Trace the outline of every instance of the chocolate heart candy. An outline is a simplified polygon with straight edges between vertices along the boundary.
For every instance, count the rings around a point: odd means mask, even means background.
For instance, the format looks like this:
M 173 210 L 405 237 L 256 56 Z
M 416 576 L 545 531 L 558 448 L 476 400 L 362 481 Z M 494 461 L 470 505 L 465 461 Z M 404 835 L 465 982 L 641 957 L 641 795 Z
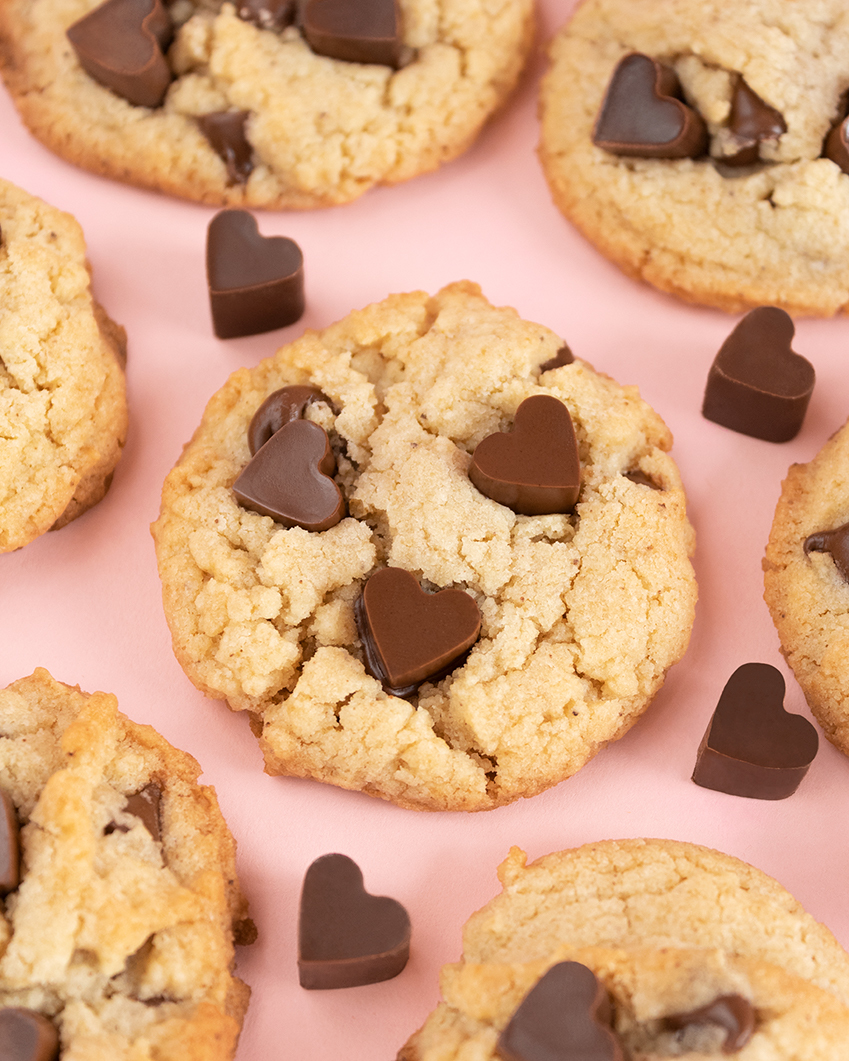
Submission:
M 665 1018 L 666 1025 L 673 1030 L 683 1030 L 692 1025 L 699 1025 L 707 1023 L 715 1024 L 725 1030 L 726 1034 L 722 1052 L 728 1054 L 737 1052 L 743 1048 L 750 1039 L 756 1023 L 756 1013 L 748 999 L 736 994 L 720 996 L 707 1005 L 686 1013 L 671 1015 Z
M 101 5 L 69 27 L 67 34 L 82 66 L 91 77 L 134 105 L 154 108 L 161 104 L 173 76 L 163 54 L 173 35 L 173 26 L 170 15 L 160 0 L 106 0 Z
M 815 372 L 811 363 L 790 349 L 795 326 L 787 313 L 775 307 L 760 307 L 747 314 L 723 343 L 711 367 L 707 381 L 702 412 L 706 418 L 740 433 L 775 442 L 791 440 L 800 430 L 815 384 Z
M 367 580 L 356 608 L 357 623 L 369 673 L 382 682 L 387 691 L 399 696 L 408 696 L 426 679 L 442 675 L 452 668 L 477 639 L 480 633 L 481 619 L 477 604 L 469 594 L 457 588 L 447 588 L 431 594 L 425 592 L 411 573 L 400 568 L 388 567 L 377 571 Z
M 297 243 L 285 237 L 263 237 L 259 232 L 255 218 L 248 211 L 230 209 L 219 212 L 210 222 L 207 239 L 207 274 L 214 330 L 219 339 L 256 334 L 292 324 L 300 318 L 305 309 L 304 292 L 303 257 Z
M 212 147 L 226 164 L 228 179 L 232 184 L 243 184 L 253 170 L 252 148 L 245 135 L 245 124 L 249 115 L 249 111 L 222 111 L 209 113 L 197 118 L 198 125 Z
M 550 968 L 526 996 L 499 1037 L 497 1044 L 498 1055 L 506 1061 L 623 1061 L 624 1055 L 618 1039 L 610 1028 L 611 1008 L 607 992 L 589 968 L 576 962 L 561 962 Z
M 59 1038 L 56 1029 L 48 1019 L 35 1011 L 18 1007 L 0 1008 L 0 1057 L 5 1061 L 53 1061 L 59 1055 Z
M 5 895 L 17 888 L 20 881 L 20 859 L 19 830 L 15 808 L 9 796 L 0 789 L 0 895 Z
M 550 395 L 534 395 L 521 403 L 516 411 L 512 432 L 489 435 L 476 447 L 469 469 L 469 478 L 481 493 L 520 514 L 533 515 L 568 512 L 574 508 L 580 492 L 580 466 L 575 435 L 569 411 L 563 402 Z
M 804 543 L 804 550 L 806 554 L 813 552 L 826 552 L 830 554 L 836 568 L 844 580 L 849 582 L 849 522 L 833 530 L 818 532 L 807 537 Z
M 701 116 L 680 99 L 680 84 L 673 70 L 640 53 L 631 53 L 623 58 L 614 70 L 592 134 L 593 144 L 611 153 L 622 156 L 665 158 L 696 157 L 705 153 L 707 143 L 707 128 Z
M 364 890 L 362 872 L 353 860 L 341 854 L 329 854 L 316 859 L 307 870 L 302 888 L 299 918 L 299 979 L 302 987 L 310 989 L 327 989 L 358 986 L 390 979 L 402 971 L 408 960 L 411 928 L 409 916 L 403 906 L 393 898 L 373 896 Z
M 301 13 L 301 30 L 311 49 L 317 54 L 345 61 L 386 65 L 396 69 L 409 60 L 410 52 L 403 44 L 400 11 L 396 0 L 306 0 Z
M 785 683 L 782 674 L 769 664 L 749 663 L 738 668 L 728 680 L 699 747 L 692 780 L 700 786 L 751 798 L 774 800 L 786 798 L 795 792 L 816 754 L 818 747 L 818 735 L 812 724 L 801 716 L 787 713 L 783 706 Z
M 742 76 L 737 75 L 732 96 L 729 127 L 736 150 L 733 154 L 722 156 L 720 160 L 727 165 L 736 166 L 751 165 L 759 160 L 759 145 L 763 142 L 776 141 L 787 129 L 786 124 L 780 112 L 767 104 L 747 85 Z
M 303 385 L 294 385 L 279 389 L 268 396 L 258 408 L 249 426 L 248 435 L 249 449 L 253 456 L 269 439 L 287 423 L 302 418 L 308 404 L 315 401 L 328 401 L 325 395 L 315 387 Z
M 237 499 L 243 507 L 270 517 L 287 527 L 298 526 L 311 531 L 323 531 L 340 522 L 345 514 L 345 502 L 338 487 L 332 478 L 336 464 L 326 431 L 317 424 L 303 419 L 292 421 L 279 430 L 256 453 L 236 480 L 233 489 Z

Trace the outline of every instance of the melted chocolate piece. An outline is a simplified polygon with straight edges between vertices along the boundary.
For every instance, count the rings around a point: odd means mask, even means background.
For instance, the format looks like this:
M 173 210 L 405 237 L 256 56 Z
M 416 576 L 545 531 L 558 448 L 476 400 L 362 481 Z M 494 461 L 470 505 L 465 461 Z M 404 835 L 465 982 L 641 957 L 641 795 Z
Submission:
M 569 410 L 563 402 L 553 396 L 539 394 L 524 400 L 516 411 L 512 431 L 489 435 L 476 447 L 468 472 L 470 480 L 481 493 L 520 514 L 533 515 L 570 512 L 574 507 L 579 497 L 581 473 L 576 440 Z
M 395 0 L 305 0 L 300 15 L 302 33 L 314 53 L 334 59 L 360 63 L 385 65 L 397 69 L 411 60 L 411 50 L 403 44 L 400 8 Z
M 815 372 L 811 363 L 790 349 L 795 326 L 787 313 L 775 307 L 760 307 L 747 314 L 729 335 L 718 352 L 708 375 L 702 411 L 706 418 L 740 433 L 774 442 L 789 441 L 799 432 L 811 397 L 815 381 Z
M 403 970 L 408 961 L 411 929 L 409 915 L 403 906 L 393 898 L 373 896 L 364 890 L 362 873 L 354 861 L 342 854 L 327 854 L 315 860 L 307 870 L 302 888 L 299 917 L 299 978 L 301 986 L 308 989 L 329 989 L 365 985 L 393 978 Z
M 540 365 L 540 373 L 545 372 L 574 363 L 574 357 L 569 347 L 564 343 L 553 357 Z
M 0 895 L 4 896 L 16 889 L 20 882 L 20 855 L 19 832 L 16 811 L 12 800 L 4 791 L 0 790 Z
M 134 105 L 155 108 L 161 105 L 173 75 L 163 55 L 173 37 L 173 25 L 170 15 L 160 0 L 106 0 L 101 5 L 69 27 L 67 34 L 82 66 L 91 77 Z
M 377 571 L 367 580 L 355 611 L 359 635 L 364 647 L 366 668 L 392 695 L 409 696 L 423 681 L 441 676 L 456 668 L 480 634 L 481 618 L 477 604 L 467 592 L 454 588 L 446 588 L 432 594 L 425 592 L 411 573 L 400 568 L 388 567 Z
M 839 100 L 838 111 L 838 119 L 832 127 L 826 137 L 823 146 L 823 155 L 836 163 L 843 172 L 849 173 L 849 119 L 846 112 L 849 108 L 849 93 L 844 93 Z
M 638 485 L 646 486 L 654 490 L 662 490 L 662 487 L 639 469 L 635 469 L 624 473 L 624 477 Z
M 836 568 L 844 580 L 849 582 L 849 523 L 829 531 L 817 532 L 807 537 L 804 543 L 804 550 L 806 554 L 813 552 L 826 552 L 830 554 Z
M 238 17 L 263 29 L 278 31 L 293 23 L 297 7 L 296 0 L 240 0 L 237 9 Z
M 748 798 L 775 800 L 787 798 L 795 792 L 818 751 L 818 732 L 806 718 L 785 711 L 783 705 L 785 686 L 784 678 L 776 668 L 766 664 L 748 663 L 738 668 L 728 680 L 699 747 L 692 780 L 700 786 Z
M 287 527 L 298 526 L 310 531 L 326 530 L 340 522 L 345 514 L 345 501 L 332 476 L 337 466 L 327 434 L 320 426 L 310 421 L 299 419 L 286 424 L 255 454 L 234 483 L 233 489 L 238 501 L 243 507 L 270 517 Z
M 161 812 L 161 789 L 155 782 L 151 782 L 138 792 L 127 796 L 124 810 L 128 813 L 138 817 L 153 839 L 158 842 L 161 840 L 161 828 L 160 824 Z M 124 825 L 120 825 L 113 822 L 105 827 L 104 834 L 109 835 L 115 832 L 128 832 L 129 828 Z
M 5 1061 L 55 1061 L 59 1054 L 59 1039 L 57 1031 L 52 1022 L 36 1011 L 18 1007 L 0 1008 L 0 1057 Z
M 759 162 L 759 144 L 765 141 L 777 141 L 787 130 L 786 124 L 780 112 L 767 104 L 747 85 L 742 76 L 737 75 L 732 96 L 729 128 L 738 149 L 733 155 L 722 156 L 718 160 L 729 166 L 742 166 Z
M 713 1023 L 726 1030 L 726 1036 L 723 1046 L 723 1053 L 728 1054 L 737 1052 L 745 1046 L 751 1037 L 756 1021 L 756 1015 L 754 1009 L 748 1000 L 737 994 L 732 994 L 719 997 L 706 1006 L 686 1013 L 671 1015 L 664 1020 L 667 1026 L 673 1030 L 683 1029 L 693 1024 Z
M 245 124 L 249 115 L 248 111 L 223 111 L 209 113 L 197 118 L 198 124 L 212 147 L 226 164 L 228 179 L 231 184 L 244 184 L 253 170 L 252 148 L 245 135 Z
M 294 385 L 279 389 L 268 396 L 259 407 L 251 421 L 248 431 L 248 439 L 251 455 L 255 454 L 269 439 L 287 423 L 302 418 L 307 406 L 313 401 L 329 401 L 319 389 L 306 385 Z
M 621 156 L 663 158 L 697 157 L 705 153 L 708 137 L 705 123 L 699 114 L 683 102 L 677 76 L 673 70 L 640 53 L 631 53 L 623 58 L 614 70 L 591 137 L 595 145 L 611 153 Z
M 260 235 L 255 218 L 246 210 L 228 209 L 220 212 L 210 222 L 207 239 L 207 273 L 214 330 L 218 338 L 229 338 L 256 334 L 292 324 L 302 316 L 305 307 L 304 294 L 303 256 L 296 242 L 284 237 L 264 237 Z
M 498 1055 L 506 1061 L 624 1061 L 624 1054 L 618 1038 L 610 1027 L 612 1014 L 609 996 L 590 969 L 576 962 L 567 961 L 556 964 L 542 977 L 526 996 L 499 1037 L 497 1044 Z

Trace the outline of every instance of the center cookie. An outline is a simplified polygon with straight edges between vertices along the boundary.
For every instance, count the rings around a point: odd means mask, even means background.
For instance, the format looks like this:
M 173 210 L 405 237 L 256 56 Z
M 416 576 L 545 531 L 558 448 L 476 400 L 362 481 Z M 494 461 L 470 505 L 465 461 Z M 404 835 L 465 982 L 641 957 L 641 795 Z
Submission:
M 254 369 L 237 372 L 209 405 L 200 427 L 164 486 L 161 516 L 153 528 L 175 653 L 192 681 L 205 692 L 252 714 L 270 773 L 310 777 L 421 809 L 484 810 L 541 791 L 569 776 L 636 721 L 687 644 L 695 597 L 684 495 L 668 449 L 672 441 L 663 423 L 635 392 L 562 355 L 563 341 L 542 326 L 521 320 L 512 309 L 492 307 L 473 284 L 460 282 L 431 297 L 423 293 L 392 296 L 320 332 L 310 332 Z M 251 457 L 250 428 L 257 412 L 265 429 L 272 393 L 309 385 L 308 401 L 291 402 L 269 428 L 282 433 L 301 419 L 326 432 L 337 465 L 332 477 L 346 501 L 344 515 L 327 530 L 285 525 L 239 504 L 232 487 L 249 462 L 261 460 L 276 434 Z M 543 514 L 524 514 L 481 491 L 469 475 L 475 452 L 486 438 L 512 432 L 521 403 L 538 396 L 561 403 L 574 425 L 580 487 Z M 280 464 L 280 488 L 289 489 L 297 470 Z

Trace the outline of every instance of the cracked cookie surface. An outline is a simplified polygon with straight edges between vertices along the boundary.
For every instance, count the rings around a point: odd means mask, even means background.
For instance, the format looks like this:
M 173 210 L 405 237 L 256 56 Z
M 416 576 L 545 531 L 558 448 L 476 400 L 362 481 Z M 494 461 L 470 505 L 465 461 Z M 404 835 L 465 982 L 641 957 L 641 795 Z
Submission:
M 53 150 L 75 164 L 110 177 L 198 201 L 244 207 L 311 208 L 351 201 L 375 184 L 394 184 L 435 168 L 464 151 L 514 87 L 532 41 L 532 0 L 401 0 L 404 44 L 415 51 L 415 59 L 397 72 L 386 66 L 339 61 L 314 54 L 293 26 L 277 32 L 240 19 L 231 3 L 178 0 L 169 7 L 177 29 L 167 59 L 175 77 L 160 108 L 136 107 L 87 76 L 65 36 L 66 29 L 96 6 L 98 0 L 2 0 L 0 7 L 0 52 L 5 80 L 27 125 Z M 197 118 L 224 112 L 248 114 L 245 130 L 252 170 L 245 181 L 228 176 L 226 164 L 202 133 Z
M 201 769 L 190 756 L 173 748 L 150 727 L 135 724 L 119 713 L 114 695 L 86 694 L 56 681 L 41 669 L 0 692 L 0 788 L 13 801 L 19 822 L 22 856 L 21 883 L 3 899 L 0 921 L 0 1005 L 31 1008 L 50 1018 L 60 1033 L 62 1061 L 82 1061 L 97 1057 L 219 1061 L 232 1057 L 248 1000 L 249 988 L 231 975 L 235 931 L 250 935 L 235 869 L 235 844 L 219 810 L 213 789 L 196 783 Z M 155 809 L 145 817 L 133 807 L 136 794 L 143 794 Z
M 82 230 L 72 217 L 0 179 L 0 553 L 17 549 L 50 529 L 62 527 L 103 498 L 125 441 L 127 422 L 124 372 L 125 334 L 92 298 Z
M 164 485 L 161 514 L 153 529 L 174 651 L 192 681 L 203 691 L 253 715 L 270 773 L 312 777 L 423 809 L 485 809 L 536 793 L 564 779 L 635 722 L 688 642 L 696 587 L 688 557 L 694 542 L 667 428 L 632 387 L 621 386 L 580 361 L 541 372 L 564 344 L 554 333 L 484 299 L 475 285 L 460 282 L 431 297 L 421 292 L 389 297 L 320 332 L 310 332 L 252 370 L 239 370 L 211 400 L 197 432 Z M 411 701 L 387 694 L 365 669 L 353 611 L 367 576 L 387 565 L 406 569 L 427 589 L 460 588 L 473 596 L 481 611 L 482 631 L 464 663 L 443 679 L 423 684 Z M 325 532 L 288 528 L 236 504 L 231 486 L 248 459 L 248 425 L 269 393 L 291 384 L 312 384 L 329 399 L 309 405 L 306 414 L 328 430 L 349 515 Z M 466 474 L 473 449 L 485 436 L 509 427 L 518 404 L 533 394 L 551 394 L 566 403 L 575 425 L 584 483 L 575 513 L 524 517 L 478 493 Z
M 603 253 L 629 274 L 681 298 L 734 312 L 768 303 L 798 314 L 831 315 L 849 308 L 849 176 L 822 154 L 824 137 L 841 114 L 841 97 L 849 85 L 849 15 L 840 0 L 814 0 L 803 7 L 795 0 L 747 0 L 730 6 L 718 0 L 586 0 L 551 45 L 551 67 L 542 87 L 540 155 L 556 205 Z M 709 157 L 676 159 L 621 158 L 596 147 L 590 138 L 611 74 L 621 58 L 636 50 L 676 70 L 686 99 L 708 123 Z M 779 112 L 788 128 L 776 141 L 761 143 L 759 163 L 732 169 L 715 163 L 727 148 L 732 91 L 738 73 L 762 101 Z

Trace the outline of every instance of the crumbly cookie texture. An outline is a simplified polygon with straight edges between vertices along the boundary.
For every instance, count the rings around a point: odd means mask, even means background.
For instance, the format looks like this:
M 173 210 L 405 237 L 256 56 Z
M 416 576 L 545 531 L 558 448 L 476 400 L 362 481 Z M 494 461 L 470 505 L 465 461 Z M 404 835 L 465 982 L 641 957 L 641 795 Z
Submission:
M 404 43 L 415 51 L 415 60 L 401 69 L 334 60 L 314 54 L 294 27 L 276 33 L 239 19 L 232 3 L 178 0 L 170 7 L 178 28 L 167 57 L 175 76 L 161 108 L 136 107 L 97 83 L 84 72 L 64 34 L 68 27 L 97 5 L 100 0 L 2 0 L 0 7 L 0 52 L 5 80 L 27 125 L 50 148 L 77 165 L 110 177 L 197 201 L 246 207 L 311 208 L 351 201 L 375 184 L 393 184 L 434 169 L 464 151 L 514 87 L 530 47 L 533 31 L 532 0 L 401 0 Z M 246 136 L 252 148 L 254 169 L 245 183 L 229 181 L 225 163 L 202 134 L 196 118 L 221 111 L 248 112 Z
M 629 1058 L 644 1060 L 683 1056 L 693 1061 L 723 1056 L 724 1030 L 716 1024 L 693 1024 L 678 1032 L 669 1027 L 667 1018 L 692 1012 L 724 996 L 736 995 L 748 1002 L 755 1010 L 755 1025 L 749 1042 L 731 1055 L 741 1061 L 817 1061 L 824 1057 L 849 1058 L 849 1009 L 830 993 L 771 964 L 710 949 L 618 949 L 595 947 L 562 947 L 547 959 L 531 963 L 455 964 L 442 968 L 440 983 L 444 1000 L 399 1052 L 399 1061 L 458 1061 L 473 1057 L 480 1061 L 498 1058 L 496 1041 L 526 995 L 555 962 L 574 961 L 590 968 L 609 994 L 613 1011 L 612 1027 Z
M 837 528 L 849 521 L 849 423 L 836 433 L 810 463 L 791 465 L 779 498 L 763 564 L 766 602 L 778 632 L 782 650 L 827 738 L 845 754 L 849 752 L 849 587 L 828 552 L 804 552 L 804 542 L 809 535 Z
M 829 159 L 820 157 L 824 138 L 839 115 L 840 96 L 849 86 L 849 13 L 841 0 L 746 0 L 730 5 L 718 0 L 586 0 L 551 45 L 551 67 L 542 87 L 540 156 L 556 205 L 599 249 L 629 274 L 681 298 L 733 312 L 768 303 L 798 314 L 831 315 L 849 308 L 849 178 Z M 618 157 L 592 145 L 592 130 L 610 78 L 619 60 L 635 50 L 676 69 L 687 101 L 706 119 L 714 154 L 721 154 L 729 122 L 732 79 L 738 72 L 762 100 L 782 114 L 788 129 L 775 144 L 761 147 L 762 163 L 736 171 L 721 171 L 711 158 L 671 160 Z
M 115 697 L 101 692 L 89 696 L 56 681 L 41 669 L 0 692 L 0 787 L 14 802 L 21 828 L 22 865 L 20 886 L 5 898 L 0 919 L 0 1005 L 31 1008 L 53 1019 L 60 1033 L 62 1061 L 108 1058 L 217 1061 L 232 1057 L 248 1000 L 249 989 L 232 975 L 234 926 L 245 926 L 246 907 L 235 872 L 235 844 L 222 817 L 212 787 L 198 785 L 199 765 L 188 755 L 173 748 L 150 727 L 135 724 L 118 712 Z M 126 809 L 126 797 L 153 785 L 160 791 L 160 840 L 155 839 L 141 819 Z
M 824 926 L 815 921 L 778 882 L 743 861 L 704 847 L 670 840 L 636 839 L 598 842 L 545 856 L 528 865 L 520 849 L 513 848 L 498 872 L 503 891 L 471 917 L 464 928 L 464 961 L 474 963 L 539 961 L 548 958 L 559 945 L 580 946 L 718 949 L 780 967 L 822 988 L 849 1006 L 849 956 Z
M 312 777 L 423 809 L 487 809 L 540 791 L 568 777 L 637 719 L 688 642 L 696 593 L 689 558 L 693 540 L 667 428 L 632 387 L 622 387 L 581 361 L 541 372 L 563 344 L 555 334 L 485 300 L 475 285 L 458 282 L 432 298 L 421 292 L 390 297 L 288 346 L 252 370 L 238 371 L 210 401 L 199 429 L 164 484 L 161 515 L 153 527 L 166 610 L 176 655 L 196 686 L 253 716 L 270 773 Z M 405 568 L 427 588 L 459 587 L 474 596 L 482 612 L 482 632 L 464 664 L 436 683 L 424 683 L 411 701 L 388 695 L 365 670 L 353 608 L 368 575 L 386 565 Z M 239 507 L 230 488 L 249 458 L 247 428 L 256 409 L 270 393 L 289 384 L 312 384 L 330 399 L 307 409 L 330 433 L 350 516 L 325 532 L 285 529 L 271 519 Z M 554 394 L 571 409 L 584 474 L 581 496 L 574 515 L 520 516 L 476 491 L 466 474 L 473 449 L 486 435 L 509 427 L 519 402 L 533 394 Z M 625 477 L 638 470 L 657 488 Z
M 17 549 L 50 529 L 63 526 L 103 498 L 125 441 L 127 421 L 124 372 L 125 334 L 92 298 L 82 230 L 72 217 L 0 179 L 0 454 L 0 553 Z

